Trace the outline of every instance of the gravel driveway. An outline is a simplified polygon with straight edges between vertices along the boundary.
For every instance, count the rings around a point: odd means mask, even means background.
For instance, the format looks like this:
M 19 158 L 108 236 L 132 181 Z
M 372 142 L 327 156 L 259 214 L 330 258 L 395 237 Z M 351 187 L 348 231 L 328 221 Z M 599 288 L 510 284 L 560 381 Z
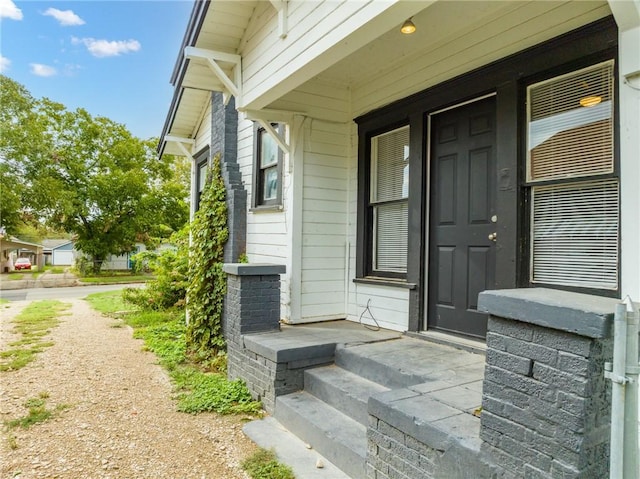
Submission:
M 256 449 L 241 431 L 243 417 L 210 414 L 190 415 L 178 412 L 171 396 L 171 385 L 163 369 L 157 365 L 154 354 L 142 350 L 142 341 L 133 339 L 131 329 L 125 326 L 115 327 L 115 321 L 92 310 L 86 301 L 74 299 L 65 302 L 71 303 L 70 315 L 61 317 L 62 323 L 49 335 L 55 345 L 39 354 L 36 361 L 17 371 L 0 373 L 0 418 L 2 422 L 26 415 L 25 401 L 44 393 L 48 410 L 61 405 L 68 406 L 53 418 L 25 429 L 3 430 L 0 448 L 0 478 L 97 478 L 217 478 L 248 478 L 238 464 Z M 0 349 L 4 351 L 13 339 L 11 319 L 30 302 L 22 301 L 0 306 Z

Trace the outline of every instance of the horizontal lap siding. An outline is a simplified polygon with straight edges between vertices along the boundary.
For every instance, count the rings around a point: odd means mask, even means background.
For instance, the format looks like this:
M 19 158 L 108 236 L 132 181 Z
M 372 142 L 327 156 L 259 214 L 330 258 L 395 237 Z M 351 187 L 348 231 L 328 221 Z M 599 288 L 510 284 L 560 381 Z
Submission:
M 290 177 L 287 166 L 289 160 L 285 154 L 283 169 L 283 200 L 284 208 L 279 211 L 247 212 L 246 252 L 250 263 L 268 263 L 284 265 L 288 265 L 291 252 L 289 241 L 290 236 L 287 231 L 286 217 L 287 209 L 290 199 L 287 195 L 289 189 Z M 238 161 L 245 189 L 247 193 L 247 207 L 251 209 L 252 201 L 254 149 L 253 143 L 254 126 L 252 121 L 240 119 L 238 127 Z M 282 281 L 281 288 L 281 316 L 286 319 L 290 314 L 290 270 L 281 276 Z
M 393 330 L 404 331 L 408 330 L 408 316 L 409 294 L 408 289 L 359 284 L 350 284 L 348 320 L 361 321 L 365 324 L 377 324 L 381 327 Z
M 465 27 L 463 31 L 449 31 L 435 39 L 428 52 L 406 59 L 400 64 L 394 64 L 374 77 L 363 79 L 353 90 L 353 111 L 356 116 L 410 95 L 534 45 L 610 14 L 610 9 L 605 2 L 578 2 L 563 3 L 550 10 L 548 2 L 514 3 L 497 15 L 480 20 Z M 437 4 L 434 8 L 434 23 L 438 23 L 437 16 L 444 13 Z M 443 17 L 440 28 L 452 20 Z
M 302 250 L 301 293 L 301 321 L 342 318 L 346 317 L 345 306 L 345 247 L 347 226 L 348 170 L 348 159 L 351 149 L 350 128 L 345 124 L 332 123 L 315 119 L 307 119 L 304 146 Z M 349 104 L 343 100 L 340 104 L 343 111 Z M 321 100 L 324 98 L 317 92 L 313 95 Z M 318 111 L 314 106 L 314 114 Z
M 243 97 L 246 103 L 250 103 L 262 94 L 281 84 L 292 81 L 290 77 L 298 72 L 310 62 L 324 54 L 360 27 L 390 7 L 393 2 L 333 0 L 323 1 L 293 1 L 289 3 L 286 39 L 279 38 L 278 18 L 275 10 L 258 7 L 260 15 L 246 35 L 247 41 L 242 43 L 240 52 L 243 58 Z

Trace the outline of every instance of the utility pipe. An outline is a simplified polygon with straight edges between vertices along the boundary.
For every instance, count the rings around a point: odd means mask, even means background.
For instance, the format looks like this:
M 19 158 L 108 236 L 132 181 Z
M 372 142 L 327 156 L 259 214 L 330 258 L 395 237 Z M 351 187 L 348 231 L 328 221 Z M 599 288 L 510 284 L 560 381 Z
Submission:
M 626 357 L 626 373 L 625 375 L 629 382 L 629 386 L 626 390 L 625 394 L 624 455 L 624 479 L 630 479 L 639 477 L 638 449 L 638 385 L 639 367 L 638 358 L 639 350 L 638 343 L 639 321 L 639 314 L 638 310 L 634 305 L 629 296 L 625 299 L 627 326 Z
M 626 379 L 625 375 L 626 351 L 626 331 L 627 327 L 626 316 L 626 305 L 622 303 L 617 303 L 614 318 L 614 341 L 613 364 L 608 366 L 604 376 L 612 381 L 611 435 L 610 454 L 610 479 L 624 479 L 623 473 L 624 455 L 624 425 L 625 393 Z

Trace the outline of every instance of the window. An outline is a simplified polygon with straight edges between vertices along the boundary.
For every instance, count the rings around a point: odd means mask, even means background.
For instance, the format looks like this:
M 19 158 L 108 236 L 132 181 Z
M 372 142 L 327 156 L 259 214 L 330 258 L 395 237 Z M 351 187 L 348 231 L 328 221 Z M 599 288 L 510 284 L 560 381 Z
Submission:
M 254 208 L 280 206 L 282 203 L 282 152 L 273 138 L 264 128 L 257 127 L 255 134 L 255 151 L 253 201 Z M 277 124 L 273 124 L 274 129 L 280 133 L 284 130 Z
M 615 174 L 614 149 L 614 120 L 613 61 L 610 61 L 531 85 L 527 89 L 527 118 L 528 124 L 527 179 L 531 195 L 531 223 L 530 282 L 537 283 L 604 290 L 618 290 L 619 181 Z
M 371 264 L 370 269 L 372 273 L 391 276 L 399 274 L 404 275 L 407 271 L 408 204 L 409 158 L 409 127 L 407 126 L 371 138 L 371 165 L 369 206 L 372 220 L 371 226 L 373 231 L 371 250 Z
M 209 164 L 209 150 L 208 148 L 196 155 L 195 159 L 196 163 L 196 174 L 195 197 L 195 207 L 194 211 L 197 211 L 199 208 L 201 195 L 203 190 L 206 183 Z

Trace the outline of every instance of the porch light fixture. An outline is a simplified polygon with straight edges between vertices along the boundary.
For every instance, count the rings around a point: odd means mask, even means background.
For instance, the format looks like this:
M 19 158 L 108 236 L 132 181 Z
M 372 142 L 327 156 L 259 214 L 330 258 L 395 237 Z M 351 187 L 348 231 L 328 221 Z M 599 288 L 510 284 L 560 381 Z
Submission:
M 584 97 L 579 100 L 580 105 L 584 107 L 592 107 L 597 105 L 602 102 L 602 96 L 593 95 L 592 96 L 588 96 Z
M 411 17 L 404 22 L 400 30 L 402 34 L 411 34 L 415 32 L 416 31 L 416 27 L 414 23 L 412 22 Z

